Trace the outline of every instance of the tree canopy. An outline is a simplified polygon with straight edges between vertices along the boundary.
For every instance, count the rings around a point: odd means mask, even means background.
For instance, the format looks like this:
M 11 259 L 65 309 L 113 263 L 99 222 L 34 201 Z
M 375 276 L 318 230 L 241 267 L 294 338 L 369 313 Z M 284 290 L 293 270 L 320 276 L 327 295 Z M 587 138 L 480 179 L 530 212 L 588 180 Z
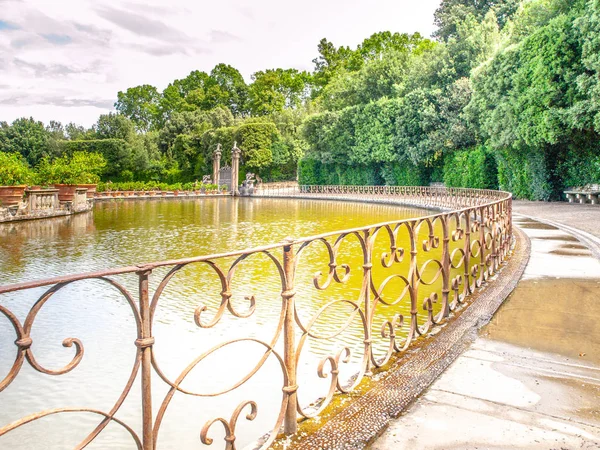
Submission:
M 116 112 L 102 115 L 91 129 L 52 121 L 47 127 L 31 118 L 20 118 L 11 124 L 0 122 L 0 151 L 18 154 L 32 168 L 45 159 L 81 151 L 101 153 L 106 160 L 103 179 L 181 182 L 191 181 L 211 172 L 212 153 L 219 142 L 227 150 L 236 140 L 242 151 L 242 170 L 256 170 L 264 180 L 296 179 L 308 183 L 336 183 L 420 184 L 443 180 L 448 186 L 496 187 L 511 190 L 520 198 L 541 199 L 557 198 L 564 187 L 600 181 L 600 0 L 443 0 L 433 17 L 437 27 L 432 40 L 417 34 L 383 31 L 372 34 L 354 47 L 338 46 L 326 38 L 317 43 L 312 72 L 289 68 L 264 68 L 245 79 L 236 68 L 222 62 L 209 71 L 196 70 L 168 84 L 162 91 L 151 85 L 134 86 L 117 93 Z M 224 163 L 229 162 L 229 151 L 223 152 Z

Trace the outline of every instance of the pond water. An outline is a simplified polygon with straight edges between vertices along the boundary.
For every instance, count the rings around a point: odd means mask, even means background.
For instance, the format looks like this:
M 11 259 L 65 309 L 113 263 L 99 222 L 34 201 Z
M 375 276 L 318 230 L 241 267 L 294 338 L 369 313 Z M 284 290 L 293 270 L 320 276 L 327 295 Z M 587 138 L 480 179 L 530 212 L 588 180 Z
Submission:
M 219 253 L 279 242 L 288 237 L 296 238 L 353 227 L 426 215 L 431 211 L 397 206 L 311 200 L 206 198 L 198 199 L 98 202 L 93 212 L 70 217 L 0 225 L 0 285 L 145 262 Z M 135 322 L 127 303 L 113 288 L 98 280 L 76 282 L 59 291 L 39 312 L 32 329 L 32 349 L 40 366 L 57 370 L 71 361 L 75 350 L 61 347 L 62 340 L 70 336 L 82 340 L 86 353 L 78 367 L 64 376 L 51 376 L 34 371 L 26 361 L 15 381 L 0 394 L 0 426 L 48 408 L 83 407 L 109 412 L 127 383 L 135 358 Z M 232 287 L 232 302 L 240 312 L 248 311 L 248 295 L 256 297 L 256 313 L 244 320 L 226 313 L 216 327 L 202 330 L 194 322 L 194 313 L 199 304 L 204 304 L 203 322 L 213 317 L 221 300 L 219 278 L 207 264 L 194 264 L 183 268 L 168 284 L 159 301 L 154 320 L 155 352 L 157 362 L 167 378 L 174 381 L 190 362 L 214 346 L 231 339 L 251 337 L 271 342 L 281 313 L 281 284 L 274 266 L 267 256 L 259 253 L 242 262 L 236 270 Z M 169 405 L 159 432 L 158 448 L 203 448 L 198 434 L 206 422 L 219 416 L 228 419 L 237 405 L 244 400 L 256 400 L 259 412 L 253 423 L 240 416 L 237 433 L 239 449 L 274 426 L 281 402 L 282 371 L 276 359 L 271 357 L 251 380 L 228 394 L 213 397 L 209 394 L 228 389 L 252 369 L 264 352 L 264 347 L 244 342 L 222 348 L 201 362 L 181 386 L 202 396 L 175 395 Z M 327 274 L 329 260 L 325 245 L 312 244 L 302 252 L 296 275 L 296 299 L 299 317 L 305 322 L 331 299 L 357 300 L 362 282 L 362 256 L 358 240 L 350 235 L 340 246 L 338 262 L 349 265 L 350 277 L 346 284 L 335 283 L 323 292 L 314 288 L 313 278 L 318 271 Z M 28 449 L 72 448 L 102 421 L 100 415 L 68 413 L 46 417 L 0 437 L 0 448 Z M 303 406 L 326 394 L 330 381 L 317 376 L 318 361 L 346 346 L 352 351 L 352 358 L 342 371 L 342 378 L 349 378 L 356 372 L 362 353 L 362 334 L 359 316 L 346 331 L 332 340 L 307 339 L 298 363 L 299 399 Z M 0 380 L 4 378 L 15 359 L 14 332 L 5 316 L 0 315 Z M 124 429 L 112 422 L 88 448 L 135 448 L 134 442 Z M 390 248 L 388 233 L 381 233 L 375 241 L 374 280 L 380 283 L 392 270 L 407 275 L 409 247 L 403 262 L 383 270 L 380 255 Z M 0 302 L 22 320 L 44 289 L 0 295 Z M 116 416 L 136 430 L 140 430 L 140 387 L 138 378 Z M 327 310 L 315 326 L 321 333 L 336 331 L 352 312 L 349 303 L 341 303 Z M 381 323 L 398 313 L 407 314 L 411 309 L 408 299 L 393 308 L 376 312 L 373 333 L 379 335 L 376 350 L 383 355 L 388 344 L 381 336 Z M 153 385 L 153 411 L 157 413 L 169 387 L 154 374 Z M 135 295 L 138 281 L 134 274 L 114 277 Z M 150 276 L 151 296 L 168 269 L 158 269 Z M 222 448 L 223 429 L 217 424 L 211 430 L 215 448 Z M 439 282 L 421 289 L 420 299 L 439 286 Z M 218 263 L 226 271 L 234 259 L 226 259 Z M 424 256 L 420 263 L 439 254 L 439 248 Z M 406 245 L 408 235 L 401 232 L 400 243 Z M 281 258 L 281 249 L 275 249 L 274 256 Z M 429 232 L 422 227 L 423 240 Z

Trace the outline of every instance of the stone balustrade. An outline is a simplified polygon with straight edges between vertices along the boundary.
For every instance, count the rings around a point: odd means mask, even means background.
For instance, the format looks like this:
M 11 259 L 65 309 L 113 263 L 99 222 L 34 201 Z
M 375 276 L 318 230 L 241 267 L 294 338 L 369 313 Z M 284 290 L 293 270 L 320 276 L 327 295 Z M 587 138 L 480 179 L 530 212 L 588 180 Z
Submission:
M 28 215 L 34 215 L 56 210 L 60 208 L 60 204 L 58 198 L 58 189 L 33 189 L 29 190 L 26 190 L 26 202 Z
M 58 198 L 58 189 L 30 189 L 26 190 L 24 200 L 18 205 L 4 208 L 0 206 L 0 222 L 6 222 L 35 219 L 68 215 L 91 210 L 93 206 L 93 198 L 87 199 L 87 188 L 77 188 L 73 201 L 65 202 L 60 202 Z

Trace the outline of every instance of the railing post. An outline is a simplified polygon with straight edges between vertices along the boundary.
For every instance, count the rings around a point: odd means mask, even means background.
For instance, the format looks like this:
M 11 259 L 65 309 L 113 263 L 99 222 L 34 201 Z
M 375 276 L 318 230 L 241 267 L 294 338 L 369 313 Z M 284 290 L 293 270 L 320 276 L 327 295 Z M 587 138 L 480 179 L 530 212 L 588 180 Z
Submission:
M 468 210 L 465 214 L 464 243 L 463 252 L 464 250 L 464 288 L 463 292 L 465 297 L 471 293 L 471 277 L 470 273 L 471 269 L 470 265 L 471 263 L 471 216 L 472 210 Z
M 283 248 L 283 266 L 285 277 L 285 285 L 283 286 L 282 297 L 284 304 L 285 311 L 284 324 L 284 361 L 288 376 L 288 384 L 283 388 L 288 397 L 288 401 L 284 422 L 284 433 L 288 436 L 297 432 L 297 367 L 296 354 L 295 331 L 294 283 L 295 267 L 295 258 L 293 246 L 292 244 L 293 240 L 288 238 Z
M 365 252 L 363 266 L 363 284 L 364 308 L 365 318 L 367 325 L 366 333 L 364 341 L 364 350 L 367 357 L 366 359 L 365 374 L 368 375 L 372 375 L 372 328 L 374 312 L 372 303 L 371 302 L 371 293 L 372 263 L 373 241 L 371 230 L 364 231 Z
M 492 269 L 493 273 L 497 272 L 499 265 L 499 256 L 498 254 L 499 250 L 497 245 L 498 231 L 498 226 L 497 222 L 498 218 L 498 204 L 494 204 L 492 207 L 492 215 L 490 223 L 490 227 L 492 236 Z
M 512 241 L 513 229 L 512 230 L 513 225 L 512 220 L 513 220 L 512 213 L 512 196 L 506 201 L 508 202 L 507 206 L 508 210 L 507 212 L 508 214 L 508 218 L 509 222 L 508 229 L 509 236 L 511 237 L 511 241 Z
M 418 263 L 417 259 L 418 255 L 417 246 L 418 236 L 417 221 L 412 221 L 410 227 L 410 244 L 411 248 L 410 257 L 410 266 L 408 279 L 410 284 L 412 294 L 411 297 L 411 328 L 409 331 L 409 335 L 407 339 L 412 340 L 418 333 L 418 325 L 417 321 L 418 309 L 418 302 L 417 304 L 419 285 L 420 281 L 418 277 Z
M 484 206 L 479 208 L 478 208 L 480 215 L 480 225 L 479 236 L 481 247 L 480 258 L 480 268 L 481 272 L 480 277 L 480 284 L 486 281 L 487 277 L 486 252 L 486 247 L 485 242 L 486 238 L 485 227 L 486 219 L 485 221 L 486 207 Z
M 443 272 L 442 285 L 442 318 L 448 317 L 450 312 L 449 303 L 450 281 L 451 264 L 450 257 L 450 250 L 449 246 L 450 236 L 449 223 L 451 219 L 449 215 L 442 216 L 443 235 L 442 254 L 442 268 Z
M 144 450 L 154 450 L 153 433 L 152 400 L 151 384 L 152 366 L 152 346 L 154 343 L 154 339 L 151 334 L 150 304 L 149 302 L 148 283 L 151 270 L 144 270 L 137 273 L 139 278 L 139 303 L 141 322 L 141 334 L 136 341 L 136 345 L 141 351 L 141 377 L 142 399 L 142 441 Z

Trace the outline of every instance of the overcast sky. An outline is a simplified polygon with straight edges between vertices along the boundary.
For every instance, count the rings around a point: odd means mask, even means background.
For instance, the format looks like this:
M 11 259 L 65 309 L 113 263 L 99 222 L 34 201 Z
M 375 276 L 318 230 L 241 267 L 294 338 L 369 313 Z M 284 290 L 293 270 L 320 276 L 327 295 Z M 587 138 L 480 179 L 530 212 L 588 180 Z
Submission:
M 293 2 L 282 0 L 143 0 L 0 0 L 0 121 L 12 122 L 17 117 L 30 116 L 48 123 L 51 119 L 91 126 L 100 114 L 112 110 L 118 91 L 142 84 L 151 84 L 162 90 L 174 79 L 185 77 L 192 70 L 210 71 L 217 63 L 227 63 L 237 68 L 248 81 L 254 71 L 278 67 L 311 70 L 319 40 L 325 37 L 336 45 L 354 46 L 374 32 L 387 30 L 412 33 L 418 31 L 428 37 L 433 30 L 433 14 L 440 0 L 305 0 Z

